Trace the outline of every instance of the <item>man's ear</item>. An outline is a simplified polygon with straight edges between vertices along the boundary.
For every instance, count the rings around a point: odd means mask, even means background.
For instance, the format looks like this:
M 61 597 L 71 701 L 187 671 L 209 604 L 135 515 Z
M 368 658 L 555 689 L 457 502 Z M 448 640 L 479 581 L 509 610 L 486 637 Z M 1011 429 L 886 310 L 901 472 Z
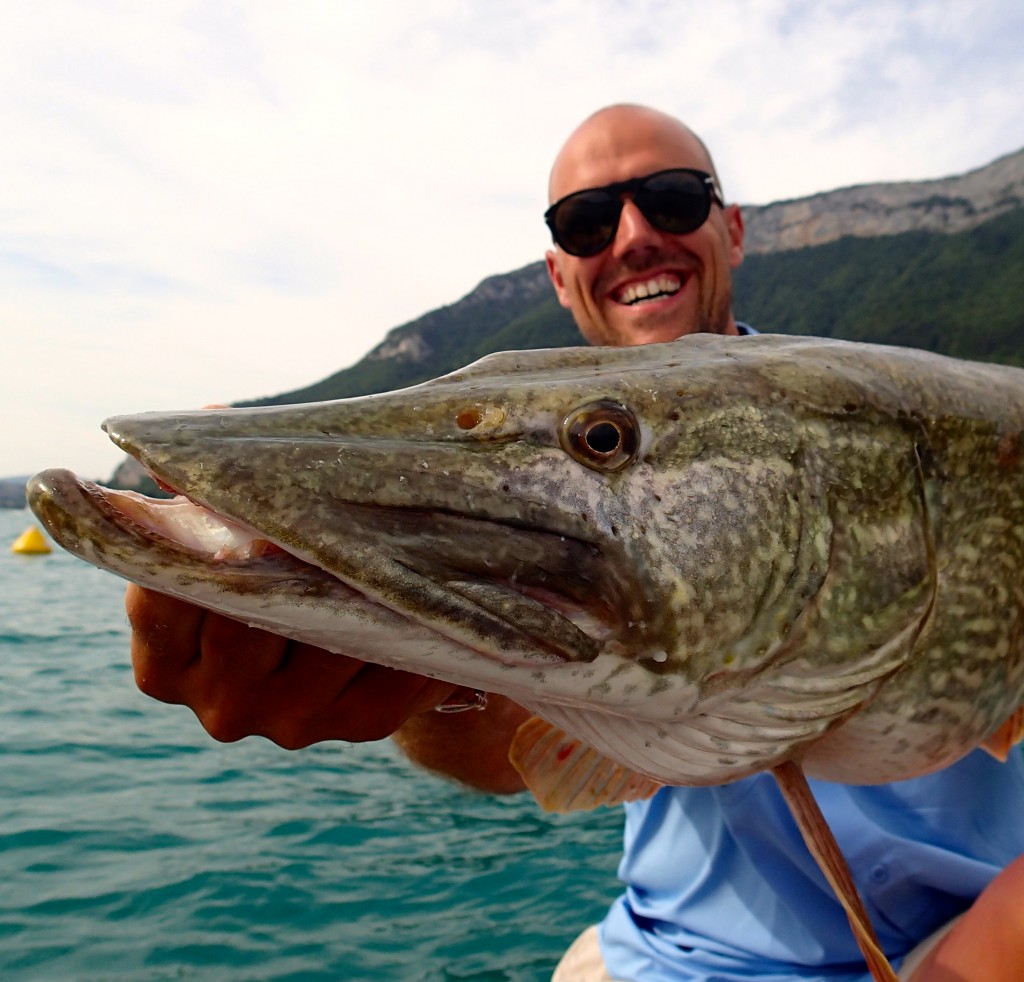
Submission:
M 558 256 L 554 250 L 548 250 L 545 255 L 547 270 L 559 301 L 564 308 L 570 308 L 569 298 L 565 286 L 561 271 L 559 267 Z
M 730 268 L 736 268 L 742 263 L 744 256 L 744 240 L 745 228 L 741 210 L 739 205 L 728 205 L 724 210 L 723 215 L 725 222 L 727 237 L 727 252 Z

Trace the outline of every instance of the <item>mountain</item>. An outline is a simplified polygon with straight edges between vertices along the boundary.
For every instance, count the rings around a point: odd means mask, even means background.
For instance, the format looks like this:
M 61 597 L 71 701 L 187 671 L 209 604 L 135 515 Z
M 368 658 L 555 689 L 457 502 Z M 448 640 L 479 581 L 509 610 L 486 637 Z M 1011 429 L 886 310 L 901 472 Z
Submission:
M 29 479 L 29 475 L 16 477 L 0 478 L 0 508 L 26 508 L 26 484 Z
M 272 405 L 340 398 L 397 388 L 423 381 L 464 365 L 489 352 L 506 349 L 576 345 L 582 343 L 570 316 L 557 304 L 542 260 L 512 272 L 489 277 L 461 300 L 428 313 L 407 324 L 390 331 L 382 342 L 358 363 L 312 385 L 280 395 L 237 405 Z
M 125 455 L 110 479 L 106 482 L 106 486 L 119 490 L 132 490 L 151 497 L 164 498 L 172 497 L 170 493 L 160 488 L 141 464 L 133 457 Z
M 743 208 L 747 228 L 745 242 L 747 255 L 771 253 L 823 245 L 845 237 L 869 238 L 909 232 L 955 233 L 967 230 L 1024 205 L 1024 149 L 960 176 L 926 181 L 866 184 L 827 192 L 796 200 Z
M 950 234 L 920 231 L 868 239 L 847 237 L 817 247 L 751 256 L 736 273 L 735 295 L 736 314 L 766 331 L 820 336 L 916 347 L 966 359 L 1024 365 L 1024 207 L 1017 207 L 968 230 Z
M 1024 364 L 1024 202 L 1024 153 L 1023 149 L 961 176 L 926 181 L 867 184 L 766 205 L 744 207 L 747 259 L 734 275 L 736 315 L 763 330 L 917 346 L 965 358 Z M 554 297 L 542 261 L 505 274 L 489 277 L 464 298 L 396 328 L 359 362 L 309 386 L 242 405 L 268 405 L 348 397 L 410 385 L 456 369 L 491 351 L 582 344 L 571 318 Z

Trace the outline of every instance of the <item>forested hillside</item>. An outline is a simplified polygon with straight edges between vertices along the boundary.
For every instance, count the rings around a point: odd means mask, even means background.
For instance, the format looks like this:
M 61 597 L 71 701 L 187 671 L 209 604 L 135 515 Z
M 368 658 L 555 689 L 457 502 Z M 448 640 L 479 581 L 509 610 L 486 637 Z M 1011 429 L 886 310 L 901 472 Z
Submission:
M 1024 365 L 1024 208 L 1018 207 L 975 227 L 952 234 L 922 230 L 870 238 L 849 236 L 819 246 L 750 255 L 736 272 L 734 302 L 737 316 L 766 332 L 803 334 L 918 347 L 963 358 Z M 360 362 L 308 387 L 253 404 L 274 404 L 340 398 L 410 385 L 456 369 L 492 351 L 582 344 L 569 315 L 557 304 L 541 261 L 503 276 L 492 277 L 460 302 L 430 313 L 390 333 L 389 342 Z

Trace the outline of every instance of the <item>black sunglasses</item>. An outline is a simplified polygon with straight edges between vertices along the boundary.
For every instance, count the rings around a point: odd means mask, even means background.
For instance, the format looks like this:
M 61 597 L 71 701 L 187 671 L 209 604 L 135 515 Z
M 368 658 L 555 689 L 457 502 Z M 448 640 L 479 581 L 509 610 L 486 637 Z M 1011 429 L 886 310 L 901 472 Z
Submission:
M 653 227 L 671 234 L 687 234 L 701 227 L 707 219 L 713 202 L 724 208 L 712 175 L 696 169 L 673 168 L 596 188 L 582 190 L 561 198 L 545 212 L 544 217 L 556 244 L 569 254 L 579 257 L 593 256 L 605 249 L 615 238 L 623 206 L 623 195 L 628 193 L 644 217 Z

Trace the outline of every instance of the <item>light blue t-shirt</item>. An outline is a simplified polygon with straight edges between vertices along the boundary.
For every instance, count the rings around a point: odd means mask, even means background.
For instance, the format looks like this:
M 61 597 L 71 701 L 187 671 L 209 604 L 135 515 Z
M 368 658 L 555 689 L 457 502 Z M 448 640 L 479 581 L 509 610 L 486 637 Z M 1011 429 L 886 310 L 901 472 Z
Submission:
M 825 978 L 833 982 L 861 982 L 869 979 L 842 908 L 804 844 L 772 777 L 765 773 L 719 788 L 664 788 L 651 800 L 626 806 L 625 851 L 618 875 L 628 886 L 599 927 L 601 946 L 612 977 L 645 982 L 758 979 L 767 982 Z M 811 781 L 814 792 L 850 866 L 884 950 L 897 964 L 913 947 L 946 922 L 966 909 L 999 871 L 1024 852 L 1024 756 L 1017 750 L 1004 765 L 980 750 L 934 775 L 870 788 Z
M 664 788 L 652 800 L 626 805 L 625 849 L 618 876 L 628 886 L 599 927 L 600 944 L 611 976 L 633 982 L 729 982 L 755 979 L 765 982 L 824 979 L 830 982 L 871 982 L 843 909 L 805 845 L 772 776 L 763 774 L 719 788 Z M 1024 851 L 1024 756 L 1018 751 L 1003 765 L 980 750 L 935 775 L 882 786 L 861 787 L 809 782 L 849 864 L 883 948 L 895 964 L 936 929 L 967 909 L 996 874 Z M 740 334 L 759 333 L 741 322 Z

